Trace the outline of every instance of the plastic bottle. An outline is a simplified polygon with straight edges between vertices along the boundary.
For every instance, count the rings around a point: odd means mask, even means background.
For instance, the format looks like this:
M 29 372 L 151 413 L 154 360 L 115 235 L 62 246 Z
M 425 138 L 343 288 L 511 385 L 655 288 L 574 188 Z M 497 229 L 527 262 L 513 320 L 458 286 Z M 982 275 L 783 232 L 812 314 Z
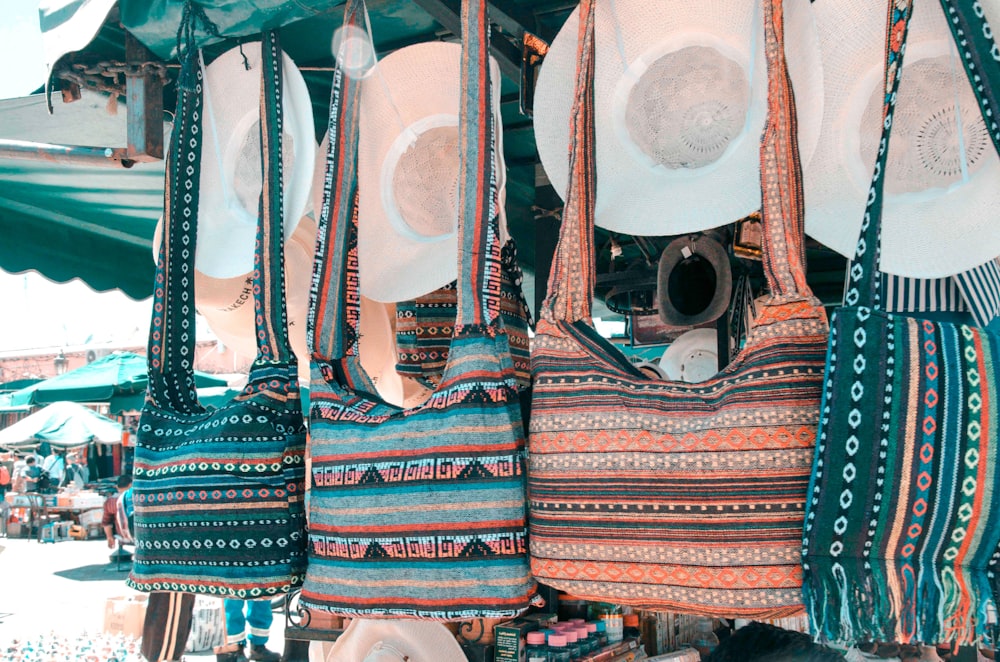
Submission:
M 606 623 L 601 620 L 596 621 L 592 621 L 595 627 L 599 647 L 603 648 L 608 645 L 608 641 Z
M 596 624 L 591 622 L 592 623 L 584 623 L 582 627 L 587 631 L 587 640 L 590 646 L 591 652 L 596 651 L 601 647 L 596 630 Z
M 578 640 L 578 635 L 575 628 L 570 627 L 563 630 L 563 635 L 566 639 L 567 643 L 567 647 L 570 651 L 570 656 L 571 660 L 578 660 L 583 654 L 581 646 Z
M 538 631 L 526 633 L 526 662 L 550 662 L 550 655 L 546 643 L 546 636 L 544 632 Z
M 631 613 L 623 615 L 623 638 L 629 638 L 638 639 L 641 635 L 639 627 L 639 614 Z
M 616 643 L 621 641 L 623 637 L 623 631 L 622 610 L 620 606 L 609 603 L 600 602 L 592 604 L 592 608 L 596 617 L 605 622 L 607 633 L 607 637 L 608 643 Z
M 593 642 L 589 640 L 587 631 L 585 626 L 577 624 L 573 630 L 577 636 L 577 643 L 579 644 L 581 651 L 581 655 L 584 656 L 588 654 L 594 650 Z
M 704 660 L 720 643 L 718 638 L 713 630 L 713 621 L 705 616 L 697 620 L 695 637 L 691 644 L 699 653 Z
M 567 641 L 565 636 L 560 634 L 554 634 L 549 636 L 548 644 L 550 657 L 549 658 L 550 662 L 571 662 L 570 651 L 567 645 Z

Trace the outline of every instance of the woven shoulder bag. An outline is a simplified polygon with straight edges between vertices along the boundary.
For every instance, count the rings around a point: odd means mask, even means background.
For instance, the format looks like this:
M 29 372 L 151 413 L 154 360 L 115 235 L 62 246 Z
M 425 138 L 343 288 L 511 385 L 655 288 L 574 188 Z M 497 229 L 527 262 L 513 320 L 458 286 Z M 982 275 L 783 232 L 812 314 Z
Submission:
M 814 634 L 828 640 L 846 642 L 873 640 L 969 644 L 997 641 L 998 564 L 1000 552 L 1000 338 L 985 329 L 885 313 L 880 301 L 879 249 L 885 167 L 911 5 L 909 0 L 888 2 L 882 139 L 844 305 L 833 314 L 821 419 L 804 539 L 805 597 Z
M 800 538 L 821 393 L 822 370 L 828 330 L 825 314 L 805 283 L 802 186 L 796 134 L 795 106 L 784 61 L 782 2 L 764 2 L 769 115 L 761 140 L 764 267 L 770 291 L 743 350 L 717 376 L 696 384 L 658 380 L 642 373 L 592 328 L 591 309 L 595 275 L 593 237 L 595 189 L 593 139 L 593 0 L 581 2 L 576 96 L 571 117 L 570 177 L 558 247 L 532 353 L 534 388 L 529 439 L 529 500 L 532 571 L 538 581 L 584 598 L 653 609 L 727 617 L 767 618 L 802 612 Z
M 458 311 L 443 377 L 425 404 L 408 410 L 383 401 L 358 360 L 359 288 L 356 242 L 357 212 L 357 151 L 360 80 L 335 71 L 330 118 L 330 136 L 309 332 L 313 354 L 311 390 L 311 468 L 309 565 L 300 603 L 311 609 L 349 615 L 444 620 L 509 617 L 524 611 L 536 588 L 527 561 L 524 440 L 512 360 L 500 312 L 500 249 L 493 205 L 496 200 L 489 75 L 487 66 L 485 0 L 465 0 L 459 145 L 461 150 L 458 240 Z M 347 4 L 344 25 L 359 25 L 364 3 L 352 0 Z M 337 61 L 353 60 L 343 52 Z
M 135 553 L 128 585 L 142 591 L 172 591 L 251 599 L 284 593 L 303 582 L 305 568 L 304 465 L 305 434 L 295 360 L 288 341 L 284 300 L 280 162 L 281 54 L 275 32 L 264 34 L 261 139 L 264 150 L 264 185 L 258 229 L 253 283 L 258 351 L 244 391 L 231 402 L 215 410 L 198 404 L 193 373 L 195 316 L 193 278 L 198 209 L 199 165 L 201 153 L 202 77 L 193 36 L 195 20 L 208 20 L 189 3 L 186 7 L 187 43 L 181 55 L 178 108 L 166 174 L 164 230 L 156 273 L 154 307 L 148 353 L 149 385 L 138 428 L 134 465 Z

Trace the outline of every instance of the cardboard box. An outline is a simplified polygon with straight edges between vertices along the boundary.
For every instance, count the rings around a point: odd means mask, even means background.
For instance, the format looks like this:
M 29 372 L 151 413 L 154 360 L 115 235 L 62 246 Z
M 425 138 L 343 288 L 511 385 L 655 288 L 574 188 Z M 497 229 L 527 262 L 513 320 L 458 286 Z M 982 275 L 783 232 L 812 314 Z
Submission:
M 525 638 L 527 633 L 541 629 L 554 622 L 557 618 L 555 614 L 536 613 L 523 616 L 499 624 L 494 627 L 495 639 L 495 662 L 525 662 Z
M 138 639 L 142 634 L 142 628 L 146 610 L 147 594 L 138 594 L 133 596 L 120 596 L 108 598 L 105 607 L 103 631 L 109 634 L 120 634 Z

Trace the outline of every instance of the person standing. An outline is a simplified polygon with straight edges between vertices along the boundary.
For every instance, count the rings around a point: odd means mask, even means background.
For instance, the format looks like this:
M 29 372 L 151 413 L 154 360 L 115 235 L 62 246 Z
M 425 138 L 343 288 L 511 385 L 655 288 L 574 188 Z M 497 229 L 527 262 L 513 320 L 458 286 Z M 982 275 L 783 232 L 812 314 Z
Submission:
M 226 645 L 216 649 L 217 662 L 247 662 L 247 660 L 262 662 L 280 662 L 281 655 L 266 648 L 273 617 L 270 600 L 254 600 L 224 599 L 224 606 L 226 637 Z M 249 658 L 245 652 L 246 640 L 249 639 Z M 249 636 L 245 631 L 249 625 Z
M 25 493 L 36 492 L 39 479 L 42 473 L 41 469 L 37 464 L 34 455 L 29 455 L 25 460 L 24 466 L 20 469 L 14 483 L 21 487 L 21 492 Z
M 61 452 L 55 451 L 45 458 L 42 463 L 41 469 L 48 474 L 51 488 L 58 488 L 62 483 L 66 473 L 66 461 L 65 454 Z

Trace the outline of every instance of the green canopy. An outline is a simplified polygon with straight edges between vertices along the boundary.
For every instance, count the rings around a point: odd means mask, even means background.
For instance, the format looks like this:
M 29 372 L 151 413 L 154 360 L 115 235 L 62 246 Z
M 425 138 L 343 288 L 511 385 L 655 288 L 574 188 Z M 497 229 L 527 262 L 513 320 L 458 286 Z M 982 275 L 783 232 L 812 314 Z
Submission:
M 0 447 L 17 448 L 33 446 L 44 441 L 56 446 L 65 448 L 82 445 L 93 441 L 107 444 L 120 443 L 122 436 L 122 425 L 78 403 L 62 401 L 53 403 L 28 416 L 0 431 Z
M 62 375 L 44 381 L 12 394 L 11 404 L 43 404 L 66 400 L 77 402 L 111 402 L 112 398 L 144 393 L 147 385 L 147 357 L 129 352 L 118 352 L 98 359 L 89 364 Z M 196 370 L 196 387 L 227 387 L 227 381 Z

